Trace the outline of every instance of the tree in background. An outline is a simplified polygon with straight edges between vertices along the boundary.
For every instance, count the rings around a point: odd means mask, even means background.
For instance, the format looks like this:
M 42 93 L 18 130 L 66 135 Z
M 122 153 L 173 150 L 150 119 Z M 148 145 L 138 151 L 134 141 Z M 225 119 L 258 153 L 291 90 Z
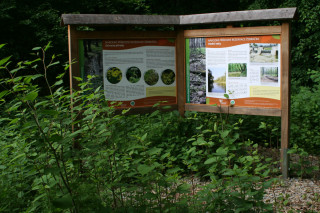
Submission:
M 62 60 L 67 60 L 67 33 L 66 28 L 60 26 L 60 18 L 62 13 L 85 13 L 108 14 L 185 14 L 206 13 L 254 9 L 265 9 L 283 7 L 297 7 L 299 18 L 292 22 L 292 66 L 293 92 L 296 93 L 300 85 L 309 86 L 313 86 L 313 81 L 311 81 L 306 71 L 308 69 L 319 70 L 319 62 L 315 56 L 320 53 L 320 26 L 319 22 L 320 18 L 320 5 L 318 0 L 287 0 L 283 1 L 263 0 L 242 0 L 238 1 L 228 0 L 209 0 L 189 1 L 175 0 L 163 2 L 162 0 L 110 0 L 84 1 L 69 0 L 65 1 L 59 0 L 54 1 L 50 0 L 45 1 L 33 0 L 26 1 L 22 0 L 6 0 L 0 2 L 0 26 L 2 30 L 0 37 L 0 43 L 8 43 L 6 49 L 0 53 L 0 57 L 4 57 L 10 54 L 14 53 L 13 58 L 18 61 L 23 58 L 27 58 L 29 50 L 34 46 L 45 45 L 51 40 L 54 46 L 53 52 L 62 54 Z

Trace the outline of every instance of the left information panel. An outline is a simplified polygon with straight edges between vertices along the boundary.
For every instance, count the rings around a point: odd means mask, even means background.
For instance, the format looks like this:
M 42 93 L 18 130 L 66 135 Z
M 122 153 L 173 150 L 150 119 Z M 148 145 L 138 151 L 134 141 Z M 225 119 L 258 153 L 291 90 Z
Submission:
M 176 74 L 175 51 L 175 43 L 174 39 L 152 39 L 100 40 L 86 39 L 80 41 L 79 47 L 80 69 L 81 77 L 86 80 L 88 75 L 94 75 L 99 76 L 93 80 L 93 87 L 103 86 L 105 96 L 107 100 L 121 102 L 120 107 L 126 108 L 129 107 L 142 107 L 151 106 L 161 101 L 167 105 L 176 104 Z

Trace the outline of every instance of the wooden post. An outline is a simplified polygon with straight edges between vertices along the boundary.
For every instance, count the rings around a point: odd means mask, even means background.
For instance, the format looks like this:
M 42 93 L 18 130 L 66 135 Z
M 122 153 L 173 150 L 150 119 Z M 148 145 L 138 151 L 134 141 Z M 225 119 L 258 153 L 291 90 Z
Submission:
M 72 90 L 78 88 L 78 85 L 73 83 L 73 76 L 75 76 L 80 77 L 79 62 L 74 60 L 79 58 L 78 44 L 78 40 L 76 37 L 76 30 L 74 26 L 68 25 L 68 39 L 69 57 L 69 68 L 70 92 L 72 95 Z
M 289 145 L 290 123 L 290 23 L 282 23 L 281 44 L 281 69 L 282 67 L 281 74 L 281 162 L 282 178 L 287 179 L 288 177 L 289 162 L 289 158 L 287 153 Z
M 182 27 L 178 27 L 177 30 L 178 30 L 176 42 L 176 57 L 177 77 L 177 99 L 178 109 L 181 116 L 184 116 L 186 99 L 185 88 L 185 68 L 184 70 L 185 64 L 185 46 L 184 31 Z

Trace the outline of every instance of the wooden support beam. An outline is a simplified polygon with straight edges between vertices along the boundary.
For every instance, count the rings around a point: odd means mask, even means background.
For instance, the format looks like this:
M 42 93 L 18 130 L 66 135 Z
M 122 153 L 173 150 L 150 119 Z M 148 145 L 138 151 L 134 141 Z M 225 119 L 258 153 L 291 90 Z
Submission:
M 73 76 L 81 77 L 80 76 L 79 62 L 77 61 L 79 58 L 79 49 L 78 40 L 76 37 L 77 32 L 74 26 L 68 25 L 68 39 L 69 59 L 69 67 L 70 93 L 72 93 L 72 90 L 78 88 L 78 85 L 73 82 Z
M 239 114 L 252 115 L 271 116 L 281 116 L 281 111 L 280 109 L 272 108 L 257 108 L 239 107 L 213 106 L 205 104 L 188 104 L 188 102 L 185 106 L 185 110 L 188 111 L 208 112 L 217 113 L 222 113 Z
M 184 116 L 186 99 L 185 88 L 185 46 L 184 31 L 182 27 L 178 27 L 177 31 L 176 48 L 176 64 L 177 70 L 176 68 L 177 78 L 177 99 L 178 109 L 181 116 Z
M 282 176 L 284 179 L 288 178 L 289 160 L 287 153 L 289 147 L 290 125 L 290 23 L 282 23 L 281 46 L 281 104 L 281 162 Z

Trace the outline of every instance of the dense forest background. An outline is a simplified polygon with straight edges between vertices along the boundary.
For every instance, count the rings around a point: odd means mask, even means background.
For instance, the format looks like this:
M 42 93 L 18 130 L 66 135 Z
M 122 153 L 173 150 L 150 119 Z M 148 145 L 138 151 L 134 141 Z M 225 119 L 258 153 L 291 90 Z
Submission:
M 33 0 L 28 1 L 18 0 L 6 0 L 0 2 L 0 25 L 1 29 L 0 39 L 0 43 L 8 43 L 6 49 L 0 53 L 0 58 L 9 55 L 13 55 L 16 60 L 26 58 L 33 47 L 38 46 L 42 46 L 51 41 L 54 47 L 52 51 L 58 54 L 62 54 L 62 60 L 67 60 L 67 32 L 66 28 L 60 26 L 60 20 L 61 14 L 68 13 L 122 14 L 190 14 L 220 12 L 241 10 L 264 9 L 287 7 L 298 7 L 298 19 L 292 22 L 292 75 L 293 91 L 295 94 L 300 86 L 312 86 L 313 84 L 308 75 L 307 69 L 315 69 L 319 66 L 320 36 L 319 13 L 320 5 L 318 0 L 286 0 L 282 1 L 262 0 L 241 0 L 237 1 L 231 0 L 209 0 L 189 1 L 175 0 L 163 2 L 162 0 L 98 0 L 93 2 L 89 1 L 77 1 L 73 0 L 63 1 L 59 0 L 57 1 L 49 0 L 45 1 Z M 258 23 L 270 25 L 278 23 Z

